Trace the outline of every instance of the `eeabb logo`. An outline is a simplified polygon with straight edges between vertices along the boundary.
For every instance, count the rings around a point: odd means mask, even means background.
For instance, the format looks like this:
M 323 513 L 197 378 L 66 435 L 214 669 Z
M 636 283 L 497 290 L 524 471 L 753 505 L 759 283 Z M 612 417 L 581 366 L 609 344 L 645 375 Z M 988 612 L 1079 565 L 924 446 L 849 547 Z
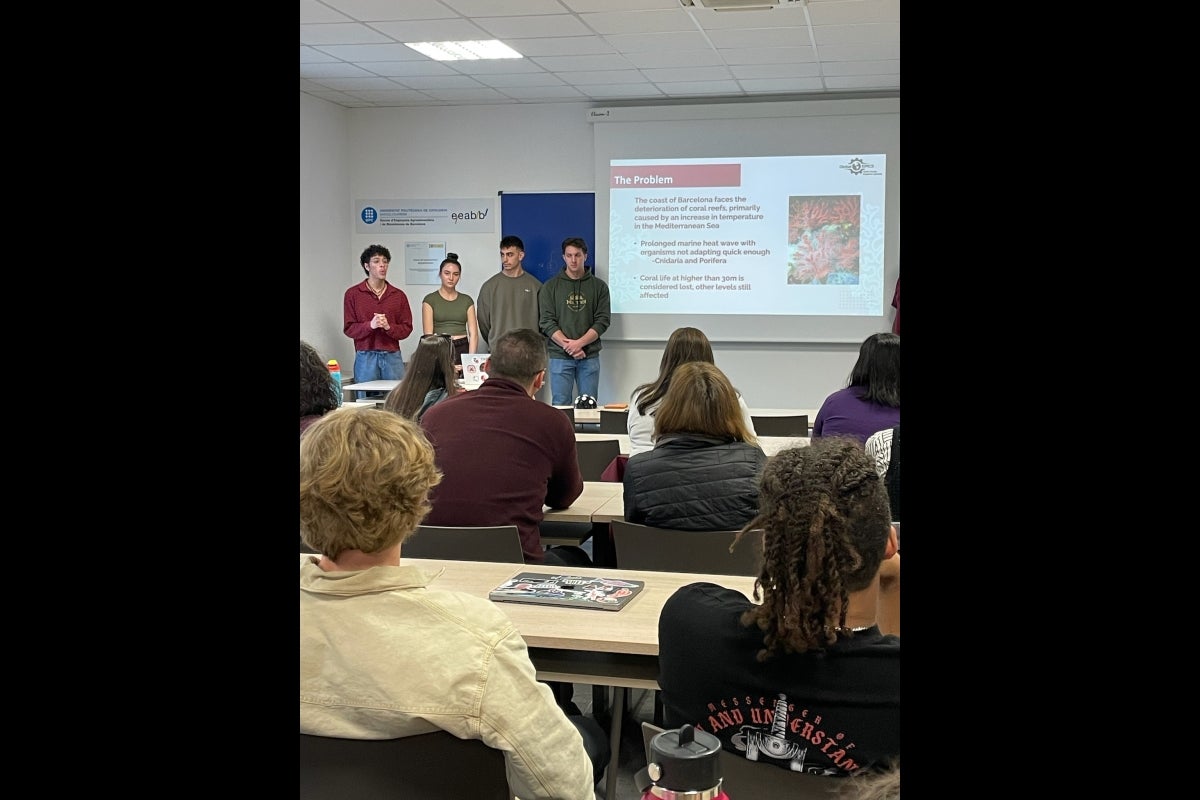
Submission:
M 489 209 L 485 209 L 481 211 L 459 212 L 455 212 L 450 215 L 452 220 L 455 222 L 469 220 L 481 220 L 486 219 Z

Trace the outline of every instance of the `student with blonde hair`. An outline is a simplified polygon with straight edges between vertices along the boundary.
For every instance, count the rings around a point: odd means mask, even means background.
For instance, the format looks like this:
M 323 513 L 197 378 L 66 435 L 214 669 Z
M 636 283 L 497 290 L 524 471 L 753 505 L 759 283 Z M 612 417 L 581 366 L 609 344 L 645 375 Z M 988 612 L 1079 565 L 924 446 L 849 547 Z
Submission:
M 417 424 L 406 417 L 373 409 L 345 407 L 322 416 L 300 438 L 299 512 L 301 537 L 317 554 L 302 554 L 299 561 L 300 733 L 353 739 L 393 739 L 444 730 L 461 739 L 477 739 L 504 753 L 510 788 L 521 800 L 591 798 L 609 755 L 606 735 L 593 718 L 566 718 L 546 685 L 539 683 L 524 640 L 508 616 L 485 598 L 436 588 L 437 573 L 402 559 L 402 547 L 429 511 L 428 493 L 441 479 L 433 449 Z M 396 797 L 404 796 L 404 786 L 396 786 Z

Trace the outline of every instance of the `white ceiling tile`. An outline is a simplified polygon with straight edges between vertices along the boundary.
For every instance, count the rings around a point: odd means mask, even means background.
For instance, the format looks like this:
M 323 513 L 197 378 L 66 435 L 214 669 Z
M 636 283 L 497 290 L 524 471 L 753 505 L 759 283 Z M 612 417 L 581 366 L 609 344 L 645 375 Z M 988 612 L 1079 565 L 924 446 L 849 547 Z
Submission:
M 678 67 L 720 66 L 724 64 L 720 54 L 712 50 L 693 50 L 669 52 L 655 51 L 629 53 L 624 56 L 633 66 L 639 69 L 669 68 Z
M 356 62 L 423 60 L 430 60 L 427 56 L 401 43 L 391 43 L 387 44 L 333 45 L 322 46 L 321 50 L 342 60 Z
M 359 23 L 336 23 L 334 24 L 313 24 L 300 26 L 300 44 L 316 45 L 388 42 L 388 37 Z
M 656 84 L 660 90 L 672 96 L 705 95 L 717 95 L 726 94 L 737 95 L 742 93 L 737 83 L 733 81 L 716 81 L 714 82 L 686 82 L 660 83 Z
M 859 61 L 882 60 L 898 60 L 900 56 L 900 48 L 899 41 L 892 43 L 879 43 L 870 45 L 856 44 L 819 46 L 819 58 L 824 61 Z
M 557 86 L 525 87 L 505 87 L 499 90 L 513 98 L 529 101 L 573 100 L 577 101 L 584 100 L 587 96 L 581 90 L 568 86 L 561 85 Z
M 534 59 L 537 64 L 546 69 L 553 72 L 604 70 L 629 69 L 630 65 L 621 55 L 591 55 L 552 57 L 541 57 Z
M 305 46 L 300 46 L 300 64 L 311 63 L 326 63 L 339 60 L 338 59 L 321 51 L 311 47 Z
M 563 80 L 572 85 L 578 85 L 616 83 L 633 84 L 638 82 L 649 83 L 640 73 L 633 70 L 606 70 L 604 71 L 582 72 L 561 72 L 557 73 Z
M 712 31 L 708 34 L 714 46 L 718 48 L 778 47 L 796 47 L 810 42 L 807 28 L 783 27 L 781 28 L 764 28 Z
M 565 13 L 563 6 L 556 0 L 442 0 L 445 4 L 464 16 L 474 18 L 493 16 L 510 16 L 544 14 L 558 14 Z
M 845 0 L 841 2 L 809 2 L 809 15 L 814 25 L 849 24 L 880 22 L 900 22 L 900 0 Z
M 505 43 L 527 57 L 574 55 L 611 54 L 617 51 L 603 39 L 597 36 L 577 36 L 575 37 L 549 37 L 534 39 L 511 40 Z
M 818 77 L 821 73 L 819 66 L 814 62 L 762 65 L 739 65 L 730 67 L 733 76 L 743 82 L 752 79 L 768 79 L 775 78 L 788 79 L 798 77 Z
M 589 85 L 579 87 L 580 91 L 590 97 L 601 99 L 644 98 L 648 97 L 665 98 L 665 94 L 652 85 L 643 84 L 611 84 Z
M 885 23 L 881 24 L 846 25 L 820 26 L 813 28 L 814 37 L 819 47 L 829 44 L 868 44 L 892 42 L 898 42 L 900 36 L 899 23 Z
M 340 13 L 324 4 L 316 2 L 316 0 L 300 0 L 299 10 L 300 14 L 300 24 L 317 23 L 348 22 L 354 19 Z
M 640 52 L 648 50 L 666 51 L 711 48 L 709 43 L 699 31 L 678 31 L 676 32 L 662 32 L 650 34 L 618 34 L 604 37 L 620 52 Z
M 783 93 L 813 91 L 819 91 L 824 88 L 820 77 L 806 76 L 797 76 L 788 78 L 759 79 L 739 80 L 740 85 L 748 92 L 763 93 Z
M 672 31 L 694 31 L 696 27 L 691 18 L 680 8 L 668 11 L 624 12 L 593 13 L 581 15 L 582 21 L 590 28 L 600 34 L 642 33 Z
M 712 66 L 708 67 L 697 67 L 662 69 L 650 69 L 642 71 L 646 78 L 655 83 L 661 83 L 691 81 L 722 81 L 731 79 L 733 76 L 729 69 L 723 66 Z
M 403 20 L 408 19 L 432 19 L 456 16 L 454 12 L 436 0 L 322 0 L 328 5 L 358 20 L 369 21 Z
M 817 58 L 810 44 L 806 42 L 802 46 L 775 48 L 737 48 L 727 49 L 723 48 L 718 51 L 726 63 L 731 65 L 746 64 L 781 64 L 811 62 Z
M 442 20 L 421 20 L 402 22 L 383 22 L 373 23 L 372 27 L 399 42 L 480 40 L 494 38 L 484 30 L 465 19 L 444 19 Z
M 398 78 L 416 76 L 436 76 L 460 74 L 445 63 L 426 59 L 422 61 L 381 62 L 362 62 L 365 68 L 379 76 Z
M 614 10 L 633 11 L 680 8 L 678 0 L 561 0 L 562 4 L 578 13 L 610 11 Z
M 305 78 L 340 78 L 363 77 L 373 77 L 372 73 L 353 64 L 338 62 L 334 63 L 305 64 L 301 66 L 300 75 Z
M 505 17 L 488 17 L 474 18 L 474 23 L 497 38 L 515 40 L 548 36 L 564 36 L 585 35 L 594 33 L 576 17 L 567 14 L 557 15 Z
M 399 90 L 405 88 L 392 81 L 385 78 L 376 77 L 358 78 L 344 78 L 333 77 L 313 79 L 314 81 L 329 88 L 344 91 L 385 90 Z
M 542 72 L 534 74 L 475 75 L 475 77 L 479 82 L 491 87 L 503 90 L 508 94 L 510 89 L 515 89 L 535 87 L 547 87 L 551 86 L 564 87 L 565 85 L 561 79 L 549 73 Z
M 875 75 L 898 75 L 900 71 L 900 60 L 885 60 L 883 61 L 868 61 L 838 62 L 828 61 L 822 62 L 822 69 L 825 75 L 830 76 Z
M 434 89 L 479 89 L 481 84 L 473 78 L 463 75 L 452 75 L 450 76 L 413 76 L 395 79 L 400 83 L 409 88 L 425 92 Z

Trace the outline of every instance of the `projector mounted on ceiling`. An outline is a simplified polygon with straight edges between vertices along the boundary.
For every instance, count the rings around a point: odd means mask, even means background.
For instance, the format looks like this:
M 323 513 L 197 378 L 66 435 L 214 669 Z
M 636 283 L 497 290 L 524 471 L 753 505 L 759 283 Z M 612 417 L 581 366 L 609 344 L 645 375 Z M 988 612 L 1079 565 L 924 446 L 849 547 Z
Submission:
M 679 0 L 682 7 L 689 8 L 697 7 L 720 11 L 749 10 L 763 10 L 775 7 L 801 4 L 804 0 Z

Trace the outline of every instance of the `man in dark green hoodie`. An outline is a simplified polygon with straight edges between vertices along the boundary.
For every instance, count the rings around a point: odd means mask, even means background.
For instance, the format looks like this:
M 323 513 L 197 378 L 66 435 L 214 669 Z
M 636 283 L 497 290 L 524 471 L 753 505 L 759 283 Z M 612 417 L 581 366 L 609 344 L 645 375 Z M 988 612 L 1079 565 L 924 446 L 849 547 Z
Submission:
M 582 238 L 568 237 L 561 243 L 565 266 L 562 271 L 545 282 L 539 292 L 540 329 L 548 338 L 549 371 L 553 405 L 572 405 L 576 396 L 575 386 L 578 385 L 578 394 L 597 398 L 599 393 L 600 352 L 602 348 L 600 338 L 610 325 L 610 294 L 607 284 L 586 269 L 587 244 Z

